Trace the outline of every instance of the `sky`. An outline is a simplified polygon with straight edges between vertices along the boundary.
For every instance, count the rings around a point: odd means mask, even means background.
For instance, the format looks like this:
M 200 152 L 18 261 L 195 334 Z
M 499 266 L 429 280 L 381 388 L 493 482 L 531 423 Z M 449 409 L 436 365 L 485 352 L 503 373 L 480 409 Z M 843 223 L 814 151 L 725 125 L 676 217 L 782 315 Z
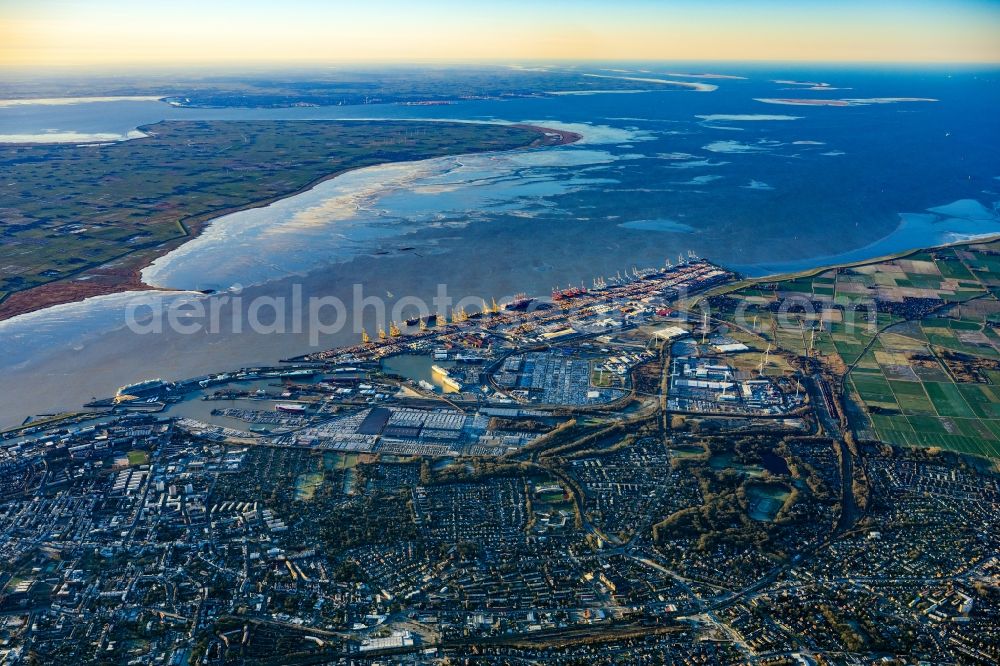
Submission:
M 0 67 L 103 66 L 336 63 L 341 62 L 443 62 L 569 60 L 646 60 L 850 62 L 1000 62 L 1000 0 L 541 0 L 364 0 L 0 0 Z

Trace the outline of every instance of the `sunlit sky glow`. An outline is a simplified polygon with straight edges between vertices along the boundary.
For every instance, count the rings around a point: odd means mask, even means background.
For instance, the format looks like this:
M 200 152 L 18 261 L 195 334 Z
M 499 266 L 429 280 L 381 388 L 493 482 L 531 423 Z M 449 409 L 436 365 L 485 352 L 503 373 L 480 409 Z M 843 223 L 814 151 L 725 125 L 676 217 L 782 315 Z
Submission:
M 331 0 L 173 0 L 0 0 L 0 66 L 180 65 L 254 63 L 328 63 L 358 61 L 443 61 L 572 59 L 633 60 L 753 60 L 911 62 L 1000 62 L 1000 1 L 970 0 L 826 0 L 719 1 L 705 0 L 528 1 L 368 0 L 362 2 Z

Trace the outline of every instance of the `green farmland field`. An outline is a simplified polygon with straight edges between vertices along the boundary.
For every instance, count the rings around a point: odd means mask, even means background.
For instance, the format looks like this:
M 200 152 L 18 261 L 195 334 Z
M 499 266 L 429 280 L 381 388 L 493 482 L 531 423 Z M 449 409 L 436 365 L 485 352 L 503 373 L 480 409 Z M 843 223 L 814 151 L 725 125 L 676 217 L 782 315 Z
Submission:
M 845 389 L 862 408 L 848 411 L 856 432 L 873 433 L 883 442 L 910 447 L 934 447 L 1000 459 L 1000 334 L 993 326 L 1000 321 L 1000 302 L 996 296 L 1000 279 L 1000 261 L 995 254 L 1000 247 L 997 242 L 923 251 L 893 260 L 820 271 L 815 275 L 784 280 L 771 278 L 727 295 L 748 298 L 764 306 L 746 312 L 757 321 L 756 331 L 767 341 L 795 354 L 805 355 L 811 335 L 813 353 L 836 369 L 846 368 Z M 824 305 L 821 312 L 794 319 L 783 329 L 773 312 L 782 301 L 804 297 Z

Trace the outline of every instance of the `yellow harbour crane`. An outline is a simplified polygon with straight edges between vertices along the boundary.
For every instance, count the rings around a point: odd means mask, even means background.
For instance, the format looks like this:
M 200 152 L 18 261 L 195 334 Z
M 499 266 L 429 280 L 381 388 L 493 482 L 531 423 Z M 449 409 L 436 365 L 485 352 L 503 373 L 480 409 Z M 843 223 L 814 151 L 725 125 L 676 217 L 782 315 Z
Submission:
M 391 336 L 396 337 L 401 335 L 401 331 L 395 322 L 391 322 L 389 331 Z
M 362 343 L 365 344 L 370 344 L 371 342 L 370 336 L 369 336 L 367 332 L 363 327 L 361 332 L 362 338 Z
M 384 340 L 387 338 L 387 334 L 384 330 L 380 329 L 379 332 L 379 338 L 380 340 Z

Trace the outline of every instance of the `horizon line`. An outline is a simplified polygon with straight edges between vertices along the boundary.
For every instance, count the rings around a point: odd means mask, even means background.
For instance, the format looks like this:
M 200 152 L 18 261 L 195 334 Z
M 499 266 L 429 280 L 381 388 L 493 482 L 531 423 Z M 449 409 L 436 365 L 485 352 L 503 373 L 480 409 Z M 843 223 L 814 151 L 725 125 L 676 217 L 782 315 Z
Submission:
M 859 66 L 943 67 L 949 66 L 1000 67 L 1000 60 L 875 60 L 871 59 L 815 60 L 787 58 L 742 60 L 715 58 L 666 58 L 662 59 L 632 58 L 528 58 L 517 59 L 477 58 L 458 59 L 448 58 L 426 58 L 403 60 L 395 58 L 346 58 L 342 59 L 244 61 L 226 60 L 195 62 L 161 62 L 127 63 L 119 61 L 53 64 L 7 63 L 0 62 L 0 72 L 33 71 L 86 71 L 101 70 L 105 71 L 162 70 L 196 70 L 218 68 L 233 70 L 241 69 L 334 68 L 345 66 L 374 65 L 405 68 L 429 65 L 457 67 L 479 65 L 516 68 L 520 65 L 528 64 L 536 66 L 543 65 L 634 63 L 639 64 L 697 64 L 730 65 L 748 67 L 773 65 L 820 66 L 842 65 Z

